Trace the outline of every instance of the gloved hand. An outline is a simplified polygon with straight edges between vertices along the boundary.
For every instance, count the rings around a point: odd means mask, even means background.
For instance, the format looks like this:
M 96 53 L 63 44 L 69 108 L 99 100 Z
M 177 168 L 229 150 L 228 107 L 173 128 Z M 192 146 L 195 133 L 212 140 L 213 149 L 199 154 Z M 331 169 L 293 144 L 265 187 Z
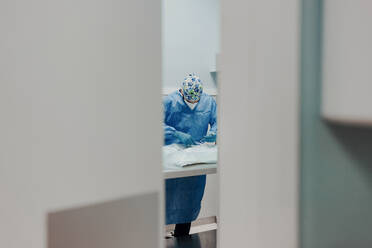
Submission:
M 178 131 L 177 132 L 176 130 L 175 135 L 179 140 L 179 141 L 187 147 L 194 145 L 195 145 L 195 141 L 193 139 L 189 134 Z
M 200 141 L 205 142 L 211 143 L 216 142 L 216 137 L 217 139 L 216 133 L 212 132 L 208 132 L 206 136 Z

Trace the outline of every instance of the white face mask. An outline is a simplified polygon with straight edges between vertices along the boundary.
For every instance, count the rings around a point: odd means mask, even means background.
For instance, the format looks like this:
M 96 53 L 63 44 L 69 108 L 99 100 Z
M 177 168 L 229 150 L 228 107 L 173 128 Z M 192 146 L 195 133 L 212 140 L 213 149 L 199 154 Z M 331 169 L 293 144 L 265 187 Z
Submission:
M 196 106 L 198 102 L 194 103 L 191 103 L 185 100 L 185 102 L 189 107 L 192 111 Z

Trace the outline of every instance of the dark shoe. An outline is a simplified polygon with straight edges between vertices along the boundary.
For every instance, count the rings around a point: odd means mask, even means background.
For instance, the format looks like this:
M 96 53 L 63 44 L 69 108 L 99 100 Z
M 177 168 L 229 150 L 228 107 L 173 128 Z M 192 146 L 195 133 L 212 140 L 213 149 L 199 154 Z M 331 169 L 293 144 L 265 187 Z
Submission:
M 179 223 L 181 224 L 176 224 L 174 233 L 174 237 L 177 237 L 188 236 L 190 231 L 191 225 L 191 223 Z

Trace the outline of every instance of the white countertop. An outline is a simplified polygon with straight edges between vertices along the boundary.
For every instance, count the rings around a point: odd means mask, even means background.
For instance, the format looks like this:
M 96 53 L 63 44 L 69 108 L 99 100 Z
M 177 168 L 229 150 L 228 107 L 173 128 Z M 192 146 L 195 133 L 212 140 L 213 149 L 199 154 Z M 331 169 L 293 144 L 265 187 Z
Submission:
M 191 165 L 180 168 L 168 169 L 163 169 L 164 179 L 186 177 L 202 175 L 211 174 L 216 174 L 217 172 L 217 164 L 197 164 L 195 165 Z

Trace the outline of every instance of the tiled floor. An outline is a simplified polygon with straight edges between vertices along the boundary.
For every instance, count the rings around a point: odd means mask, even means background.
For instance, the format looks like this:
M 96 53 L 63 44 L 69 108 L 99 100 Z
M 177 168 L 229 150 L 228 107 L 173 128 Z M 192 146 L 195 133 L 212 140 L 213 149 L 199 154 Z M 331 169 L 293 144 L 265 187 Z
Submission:
M 166 248 L 216 248 L 216 230 L 212 230 L 212 231 L 203 232 L 183 237 L 166 239 L 165 241 L 166 245 Z

